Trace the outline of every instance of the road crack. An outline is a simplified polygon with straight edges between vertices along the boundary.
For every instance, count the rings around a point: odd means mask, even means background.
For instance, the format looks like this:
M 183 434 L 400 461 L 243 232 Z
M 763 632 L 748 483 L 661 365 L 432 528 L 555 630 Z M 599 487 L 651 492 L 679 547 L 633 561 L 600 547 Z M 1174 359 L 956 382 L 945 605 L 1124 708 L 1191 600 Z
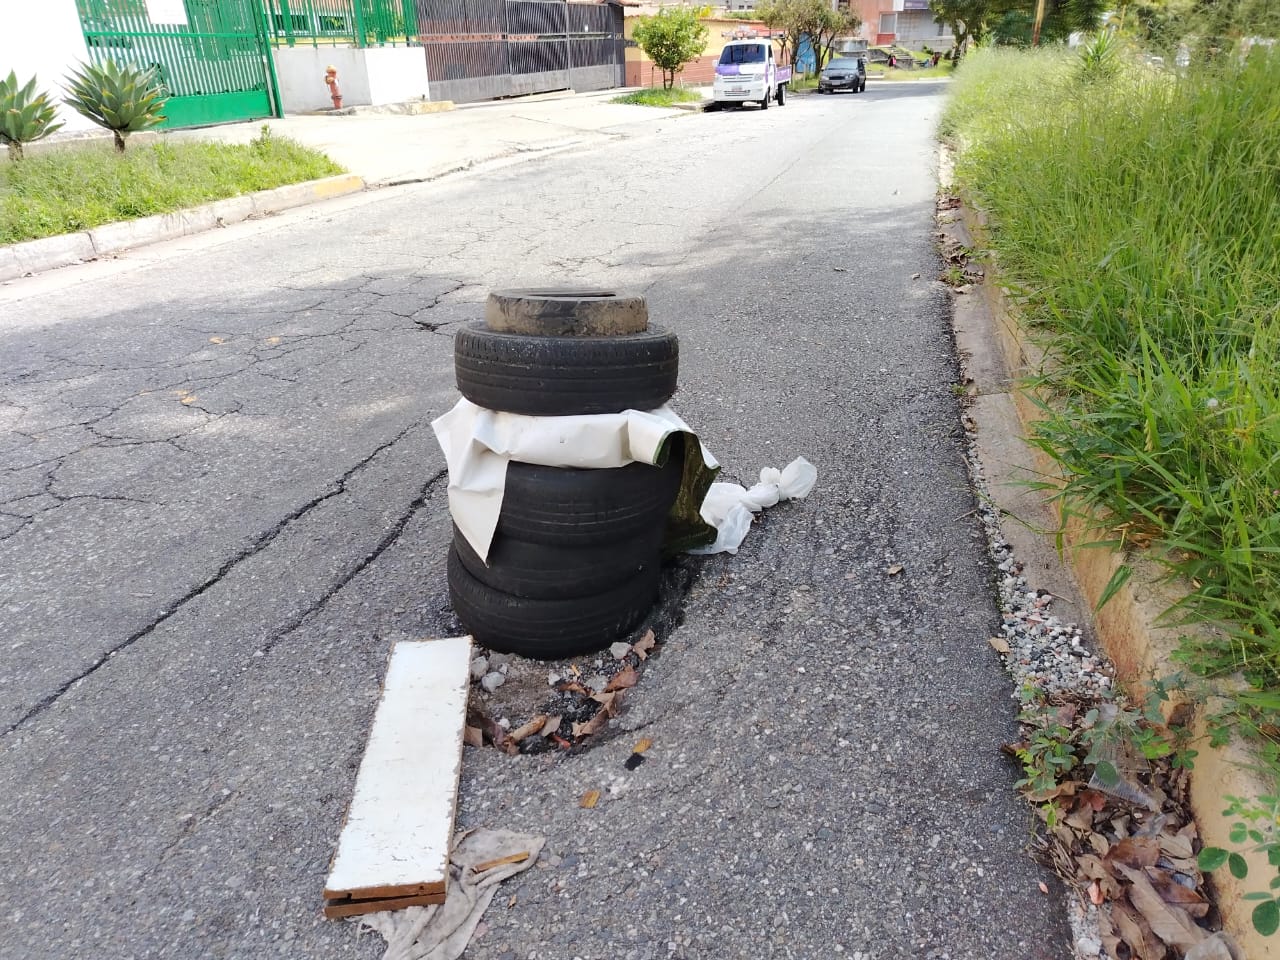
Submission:
M 379 456 L 397 444 L 421 424 L 414 422 L 388 440 L 380 444 L 345 472 L 324 491 L 289 513 L 269 529 L 256 536 L 249 544 L 219 566 L 215 572 L 181 596 L 151 621 L 99 656 L 83 670 L 32 706 L 0 735 L 0 741 L 9 736 L 54 705 L 71 689 L 94 674 L 113 657 L 156 631 L 160 626 L 217 585 L 240 564 L 262 552 L 293 524 L 324 503 L 345 493 L 348 482 Z M 384 539 L 389 545 L 412 516 L 412 509 Z M 346 579 L 353 577 L 382 551 L 375 548 L 375 552 L 355 567 Z M 432 484 L 440 478 L 437 474 L 424 487 L 415 504 L 420 503 Z

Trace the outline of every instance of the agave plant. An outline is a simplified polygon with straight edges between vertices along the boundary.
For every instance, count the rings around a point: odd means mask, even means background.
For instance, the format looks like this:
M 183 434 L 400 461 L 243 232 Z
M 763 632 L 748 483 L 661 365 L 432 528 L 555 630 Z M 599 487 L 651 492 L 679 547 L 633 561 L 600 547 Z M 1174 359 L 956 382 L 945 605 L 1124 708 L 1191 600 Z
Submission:
M 125 139 L 131 133 L 154 126 L 166 119 L 161 112 L 167 97 L 156 68 L 145 69 L 128 64 L 118 65 L 110 58 L 100 65 L 84 64 L 68 77 L 67 84 L 70 94 L 64 101 L 87 118 L 113 132 L 116 150 L 122 153 L 125 149 Z
M 6 79 L 0 81 L 0 142 L 7 146 L 10 158 L 16 161 L 23 158 L 23 144 L 40 140 L 64 126 L 61 122 L 55 123 L 56 109 L 46 93 L 35 93 L 36 80 L 35 76 L 24 86 L 19 86 L 16 74 L 12 70 Z

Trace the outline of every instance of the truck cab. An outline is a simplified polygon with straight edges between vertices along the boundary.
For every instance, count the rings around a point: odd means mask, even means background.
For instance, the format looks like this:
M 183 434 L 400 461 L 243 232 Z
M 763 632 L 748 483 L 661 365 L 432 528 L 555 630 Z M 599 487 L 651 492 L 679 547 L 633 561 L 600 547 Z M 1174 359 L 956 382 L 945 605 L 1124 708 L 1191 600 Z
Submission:
M 791 77 L 791 66 L 777 64 L 773 44 L 770 37 L 750 37 L 730 41 L 724 47 L 716 66 L 713 87 L 713 102 L 718 105 L 725 104 L 758 103 L 765 110 L 772 101 L 781 106 L 785 104 L 786 89 Z

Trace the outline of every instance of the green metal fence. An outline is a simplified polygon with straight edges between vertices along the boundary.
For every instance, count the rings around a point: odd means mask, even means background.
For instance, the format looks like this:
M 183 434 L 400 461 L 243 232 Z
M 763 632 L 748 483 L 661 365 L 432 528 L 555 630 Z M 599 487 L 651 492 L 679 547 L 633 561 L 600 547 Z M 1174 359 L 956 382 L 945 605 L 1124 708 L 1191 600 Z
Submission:
M 260 0 L 164 0 L 148 3 L 137 0 L 76 0 L 90 59 L 98 64 L 108 59 L 154 69 L 169 95 L 165 106 L 166 126 L 177 127 L 266 117 L 278 113 L 272 101 L 269 52 Z
M 268 27 L 274 45 L 353 45 L 357 47 L 410 45 L 417 42 L 416 4 L 413 0 L 265 0 Z

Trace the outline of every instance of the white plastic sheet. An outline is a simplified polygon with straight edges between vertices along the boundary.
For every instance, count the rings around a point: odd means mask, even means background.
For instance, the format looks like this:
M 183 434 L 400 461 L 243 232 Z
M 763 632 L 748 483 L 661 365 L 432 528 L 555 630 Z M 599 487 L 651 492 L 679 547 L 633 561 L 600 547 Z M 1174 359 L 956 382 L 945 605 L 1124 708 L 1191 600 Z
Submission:
M 551 417 L 536 417 L 490 411 L 462 398 L 455 407 L 432 423 L 449 469 L 448 495 L 451 514 L 460 531 L 480 557 L 487 558 L 501 509 L 507 464 L 512 461 L 556 467 L 615 468 L 638 462 L 653 464 L 667 437 L 676 432 L 694 433 L 668 405 L 649 412 L 630 410 L 618 414 Z M 719 465 L 704 445 L 699 447 L 707 469 L 714 469 Z
M 536 417 L 490 411 L 464 399 L 432 423 L 449 469 L 448 498 L 455 525 L 480 557 L 487 559 L 501 509 L 507 465 L 511 461 L 558 467 L 614 468 L 637 462 L 653 464 L 668 437 L 675 432 L 694 433 L 668 405 L 652 411 L 628 410 L 618 414 L 553 417 Z M 736 551 L 749 531 L 753 514 L 780 501 L 806 497 L 816 483 L 816 468 L 801 456 L 784 469 L 764 468 L 759 482 L 749 489 L 734 483 L 713 483 L 698 512 L 718 532 L 714 543 L 689 552 L 704 554 Z M 717 461 L 699 440 L 704 467 L 716 470 Z

